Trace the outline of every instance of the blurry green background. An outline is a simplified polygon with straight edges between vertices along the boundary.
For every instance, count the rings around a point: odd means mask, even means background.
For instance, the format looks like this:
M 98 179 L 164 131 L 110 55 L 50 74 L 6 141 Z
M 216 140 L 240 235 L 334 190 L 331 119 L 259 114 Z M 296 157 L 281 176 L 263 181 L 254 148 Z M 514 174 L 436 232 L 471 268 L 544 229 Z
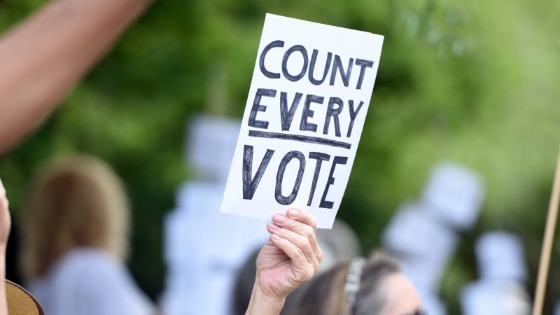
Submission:
M 381 34 L 386 36 L 375 89 L 349 185 L 340 213 L 359 233 L 365 251 L 379 245 L 380 234 L 395 210 L 403 201 L 419 197 L 433 165 L 441 161 L 457 161 L 478 172 L 486 182 L 486 196 L 480 218 L 474 229 L 464 234 L 459 249 L 446 273 L 441 291 L 451 314 L 459 314 L 458 291 L 463 283 L 478 278 L 472 244 L 482 231 L 499 228 L 515 232 L 522 236 L 531 273 L 528 289 L 533 290 L 560 135 L 560 1 L 455 1 L 433 0 L 404 1 L 248 0 L 161 0 L 156 3 L 119 43 L 70 94 L 63 104 L 41 128 L 15 149 L 0 158 L 0 174 L 7 188 L 16 221 L 30 179 L 42 162 L 56 155 L 78 152 L 90 153 L 107 160 L 124 180 L 134 207 L 133 253 L 129 266 L 143 289 L 156 299 L 163 287 L 165 269 L 162 260 L 162 217 L 174 204 L 175 190 L 192 173 L 184 162 L 185 127 L 192 114 L 203 112 L 240 119 L 246 101 L 264 17 L 266 12 Z M 3 32 L 46 2 L 37 0 L 0 0 L 0 28 Z M 547 299 L 548 310 L 560 297 L 560 245 L 556 242 Z

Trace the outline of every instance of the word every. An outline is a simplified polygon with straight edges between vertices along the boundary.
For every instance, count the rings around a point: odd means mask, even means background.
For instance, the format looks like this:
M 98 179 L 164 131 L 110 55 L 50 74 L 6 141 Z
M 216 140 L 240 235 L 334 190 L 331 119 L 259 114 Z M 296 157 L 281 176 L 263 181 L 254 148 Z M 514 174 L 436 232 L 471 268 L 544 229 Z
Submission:
M 281 125 L 282 131 L 289 131 L 296 111 L 304 94 L 296 92 L 290 106 L 288 108 L 288 94 L 281 91 L 279 101 Z M 267 89 L 259 88 L 256 93 L 249 117 L 248 125 L 255 128 L 268 129 L 269 121 L 257 120 L 257 112 L 266 112 L 267 106 L 261 104 L 262 97 L 276 97 L 277 91 L 273 89 Z M 330 97 L 328 101 L 327 109 L 323 126 L 323 134 L 327 135 L 329 131 L 330 121 L 334 122 L 335 137 L 341 137 L 339 116 L 342 112 L 344 107 L 344 103 L 342 99 L 337 97 Z M 308 118 L 313 118 L 315 112 L 312 108 L 312 104 L 324 104 L 325 97 L 309 94 L 306 95 L 302 111 L 302 115 L 299 127 L 300 131 L 306 131 L 317 132 L 317 124 L 310 122 Z M 348 100 L 348 110 L 350 118 L 350 122 L 345 135 L 350 138 L 355 119 L 364 104 L 362 100 L 356 109 L 353 100 Z

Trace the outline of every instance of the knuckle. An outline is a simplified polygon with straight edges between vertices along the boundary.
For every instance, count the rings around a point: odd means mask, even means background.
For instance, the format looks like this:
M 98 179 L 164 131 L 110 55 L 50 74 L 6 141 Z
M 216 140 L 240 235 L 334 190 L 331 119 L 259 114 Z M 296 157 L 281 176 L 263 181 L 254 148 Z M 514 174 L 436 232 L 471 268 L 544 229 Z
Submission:
M 321 249 L 319 248 L 316 255 L 318 262 L 321 263 L 323 259 L 324 256 L 322 255 L 324 255 Z
M 304 259 L 305 259 L 305 254 L 301 248 L 296 248 L 294 252 L 294 255 L 295 259 L 299 260 Z
M 295 237 L 294 241 L 296 245 L 300 248 L 306 248 L 306 247 L 308 243 L 307 239 L 303 236 L 299 235 L 295 235 Z
M 274 234 L 275 234 L 281 238 L 285 238 L 286 230 L 282 228 L 281 228 L 274 232 Z
M 283 223 L 282 227 L 287 229 L 292 230 L 297 226 L 297 221 L 293 220 L 294 219 L 287 218 L 287 220 Z
M 317 222 L 316 224 L 315 218 L 314 220 L 310 215 L 309 226 L 310 226 L 314 229 L 312 230 L 316 230 L 317 226 Z
M 297 242 L 297 246 L 303 251 L 309 253 L 313 252 L 312 251 L 312 248 L 310 243 L 309 243 L 307 239 L 302 237 L 303 238 L 299 238 Z
M 305 225 L 302 230 L 302 233 L 307 239 L 311 240 L 315 238 L 315 233 L 312 227 L 308 225 Z
M 313 264 L 314 273 L 317 273 L 319 271 L 320 267 L 320 263 L 318 262 L 317 262 Z
M 305 280 L 309 280 L 310 279 L 314 276 L 315 272 L 315 268 L 311 265 L 304 269 L 304 272 Z

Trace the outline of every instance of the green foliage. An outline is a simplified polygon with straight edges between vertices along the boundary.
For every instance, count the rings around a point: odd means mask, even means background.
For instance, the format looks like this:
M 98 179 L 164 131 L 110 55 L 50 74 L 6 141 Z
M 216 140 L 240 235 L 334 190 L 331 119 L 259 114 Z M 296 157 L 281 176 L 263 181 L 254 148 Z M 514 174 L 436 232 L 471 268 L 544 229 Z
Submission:
M 134 253 L 130 265 L 141 286 L 154 297 L 163 287 L 164 271 L 161 259 L 162 215 L 174 206 L 174 192 L 189 172 L 183 161 L 185 124 L 194 113 L 203 112 L 240 118 L 246 101 L 264 16 L 267 12 L 386 35 L 375 91 L 352 174 L 340 215 L 358 231 L 366 250 L 378 245 L 380 234 L 399 203 L 419 196 L 432 166 L 439 161 L 456 161 L 474 169 L 485 179 L 487 192 L 483 212 L 476 228 L 465 236 L 445 278 L 442 290 L 452 314 L 458 314 L 458 291 L 463 282 L 477 278 L 472 249 L 478 234 L 490 229 L 506 229 L 520 234 L 525 242 L 532 278 L 535 278 L 560 129 L 559 118 L 560 39 L 558 33 L 560 5 L 550 2 L 545 6 L 528 2 L 482 1 L 459 3 L 442 0 L 394 1 L 296 1 L 220 0 L 198 1 L 164 0 L 157 3 L 69 96 L 62 106 L 33 136 L 0 160 L 0 174 L 7 186 L 16 216 L 31 176 L 41 163 L 55 155 L 82 152 L 94 154 L 110 162 L 126 182 L 134 208 Z M 0 0 L 0 28 L 5 29 L 29 13 L 44 1 L 22 0 Z M 548 302 L 560 295 L 559 281 L 551 281 Z M 560 248 L 556 245 L 553 266 L 560 256 Z M 559 279 L 560 273 L 554 267 L 551 279 Z

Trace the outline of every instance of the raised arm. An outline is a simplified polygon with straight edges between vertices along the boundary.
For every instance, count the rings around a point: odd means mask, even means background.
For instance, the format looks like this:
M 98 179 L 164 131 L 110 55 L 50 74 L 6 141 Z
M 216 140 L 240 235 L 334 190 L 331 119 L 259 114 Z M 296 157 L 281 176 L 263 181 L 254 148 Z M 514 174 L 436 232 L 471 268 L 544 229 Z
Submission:
M 53 0 L 38 12 L 2 36 L 0 42 L 0 154 L 4 152 L 40 123 L 43 118 L 52 111 L 66 93 L 103 54 L 125 29 L 150 4 L 152 0 Z
M 271 234 L 269 241 L 264 245 L 259 254 L 256 263 L 257 270 L 255 283 L 246 315 L 278 315 L 282 309 L 287 296 L 297 288 L 312 278 L 318 270 L 323 254 L 317 243 L 316 236 L 316 223 L 310 215 L 302 210 L 291 209 L 285 214 L 276 214 L 266 228 Z

